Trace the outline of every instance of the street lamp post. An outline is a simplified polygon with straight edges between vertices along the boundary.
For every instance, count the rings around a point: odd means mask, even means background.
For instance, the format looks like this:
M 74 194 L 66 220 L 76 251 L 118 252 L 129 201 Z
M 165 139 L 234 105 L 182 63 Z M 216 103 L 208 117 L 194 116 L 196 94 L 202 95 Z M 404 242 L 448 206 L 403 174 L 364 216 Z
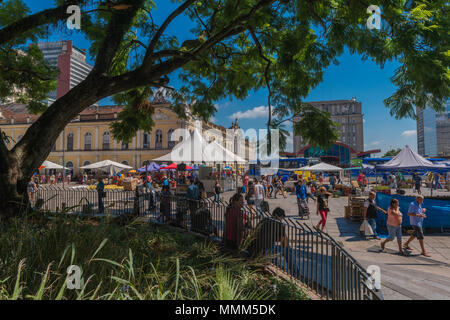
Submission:
M 63 134 L 63 170 L 62 168 L 63 172 L 63 176 L 62 174 L 63 180 L 63 188 L 65 184 L 65 146 L 66 148 L 65 143 L 65 138 L 66 140 L 65 133 L 65 129 L 64 127 Z

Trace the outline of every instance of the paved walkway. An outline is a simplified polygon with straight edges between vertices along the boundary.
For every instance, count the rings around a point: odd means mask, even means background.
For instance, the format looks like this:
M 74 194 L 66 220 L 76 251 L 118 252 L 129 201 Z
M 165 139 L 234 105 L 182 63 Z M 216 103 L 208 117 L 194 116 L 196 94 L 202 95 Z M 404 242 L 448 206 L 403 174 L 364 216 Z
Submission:
M 385 299 L 394 300 L 428 300 L 441 299 L 450 300 L 450 233 L 425 235 L 425 248 L 431 254 L 430 258 L 420 256 L 420 247 L 418 241 L 414 240 L 410 246 L 414 249 L 408 257 L 401 256 L 397 254 L 398 247 L 396 241 L 386 244 L 386 252 L 380 254 L 380 240 L 366 240 L 359 235 L 359 229 L 360 223 L 350 221 L 344 218 L 344 208 L 348 201 L 347 196 L 338 198 L 330 198 L 329 203 L 331 210 L 329 214 L 325 231 L 343 245 L 345 249 L 359 261 L 364 268 L 370 265 L 378 265 L 381 270 L 381 278 L 382 292 Z M 287 194 L 287 198 L 268 199 L 271 211 L 278 206 L 284 209 L 288 216 L 297 216 L 296 195 Z M 303 221 L 312 225 L 316 225 L 320 219 L 316 214 L 314 201 L 310 200 L 309 207 L 312 214 L 309 220 Z M 232 193 L 225 193 L 224 198 L 228 200 Z M 404 241 L 409 237 L 404 235 Z

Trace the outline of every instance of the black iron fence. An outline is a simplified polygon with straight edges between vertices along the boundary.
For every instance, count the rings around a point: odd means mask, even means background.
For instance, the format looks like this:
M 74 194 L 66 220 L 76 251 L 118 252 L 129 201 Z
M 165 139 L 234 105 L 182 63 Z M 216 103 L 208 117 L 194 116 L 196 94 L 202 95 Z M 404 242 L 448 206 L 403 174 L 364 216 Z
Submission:
M 304 223 L 289 218 L 281 219 L 274 218 L 270 213 L 259 210 L 252 211 L 246 206 L 240 210 L 230 209 L 229 204 L 223 201 L 216 201 L 210 198 L 194 201 L 187 198 L 161 193 L 159 201 L 155 201 L 153 207 L 140 211 L 156 223 L 166 223 L 215 238 L 231 248 L 241 250 L 250 256 L 266 256 L 271 260 L 272 264 L 286 273 L 302 282 L 326 299 L 341 300 L 378 300 L 382 298 L 373 287 L 373 283 L 369 275 L 359 263 L 329 235 Z
M 60 212 L 64 210 L 68 213 L 74 214 L 93 215 L 101 215 L 105 214 L 118 215 L 136 212 L 136 206 L 135 202 L 137 198 L 136 191 L 129 191 L 109 189 L 104 189 L 105 193 L 103 197 L 96 189 L 90 189 L 86 186 L 69 187 L 57 186 L 43 186 L 41 185 L 33 196 L 32 205 L 45 211 L 54 212 Z M 104 210 L 101 210 L 101 202 L 103 205 Z
M 271 260 L 272 264 L 289 275 L 305 284 L 324 298 L 336 300 L 377 300 L 382 298 L 373 288 L 371 278 L 361 265 L 329 235 L 300 221 L 288 218 L 282 219 L 274 218 L 268 211 L 252 210 L 245 206 L 241 209 L 232 209 L 227 202 L 210 198 L 195 201 L 184 197 L 151 191 L 139 185 L 135 191 L 113 190 L 105 190 L 105 196 L 101 197 L 95 189 L 52 186 L 41 186 L 35 195 L 32 204 L 44 210 L 58 212 L 64 209 L 69 213 L 93 215 L 104 214 L 117 215 L 133 213 L 148 217 L 152 222 L 169 224 L 214 238 L 232 249 L 238 249 L 251 256 L 264 256 Z M 100 210 L 100 201 L 103 202 L 104 210 Z

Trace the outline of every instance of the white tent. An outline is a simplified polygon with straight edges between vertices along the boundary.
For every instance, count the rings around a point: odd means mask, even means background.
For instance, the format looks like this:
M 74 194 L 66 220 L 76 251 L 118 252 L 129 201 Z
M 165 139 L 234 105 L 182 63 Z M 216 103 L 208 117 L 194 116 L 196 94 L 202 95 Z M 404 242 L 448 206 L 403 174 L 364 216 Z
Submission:
M 206 145 L 203 151 L 205 162 L 226 163 L 236 163 L 243 164 L 247 162 L 246 160 L 235 154 L 229 150 L 225 148 L 215 141 L 213 141 Z
M 402 151 L 389 161 L 384 164 L 375 166 L 377 170 L 398 170 L 402 169 L 406 170 L 408 169 L 413 170 L 436 169 L 444 169 L 448 168 L 444 165 L 434 164 L 430 161 L 421 156 L 417 153 L 412 150 L 407 144 Z
M 64 167 L 55 163 L 45 160 L 41 165 L 45 167 L 42 169 L 63 169 L 70 170 L 70 168 Z
M 441 165 L 445 165 L 450 167 L 450 160 L 444 160 L 446 161 L 442 161 L 435 164 Z
M 326 172 L 330 172 L 343 171 L 343 169 L 339 167 L 335 166 L 325 163 L 322 162 L 312 166 L 307 167 L 303 167 L 298 170 L 305 171 Z
M 105 160 L 99 162 L 80 167 L 80 169 L 100 169 L 107 172 L 111 175 L 114 173 L 117 173 L 125 169 L 132 169 L 132 167 L 116 162 L 109 160 Z
M 154 159 L 154 161 L 162 161 L 180 163 L 204 163 L 202 162 L 211 163 L 246 163 L 247 161 L 223 147 L 215 141 L 209 143 L 205 141 L 198 130 L 195 128 L 191 135 L 185 140 L 175 146 L 171 152 L 161 157 Z

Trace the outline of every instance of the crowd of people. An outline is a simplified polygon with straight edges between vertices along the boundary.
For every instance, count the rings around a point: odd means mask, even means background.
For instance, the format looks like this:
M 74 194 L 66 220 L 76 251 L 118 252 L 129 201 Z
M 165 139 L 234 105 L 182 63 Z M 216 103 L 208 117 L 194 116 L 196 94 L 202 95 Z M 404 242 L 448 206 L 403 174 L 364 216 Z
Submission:
M 407 214 L 410 219 L 410 224 L 413 228 L 412 233 L 408 240 L 402 246 L 402 229 L 403 215 L 400 209 L 398 200 L 394 198 L 391 201 L 389 207 L 385 210 L 377 205 L 375 199 L 376 193 L 372 191 L 369 196 L 364 205 L 365 208 L 363 218 L 371 227 L 372 235 L 373 239 L 381 240 L 377 231 L 377 227 L 376 222 L 378 211 L 380 211 L 387 215 L 387 229 L 390 236 L 381 242 L 381 251 L 385 251 L 386 242 L 387 243 L 397 238 L 399 254 L 406 255 L 406 251 L 410 251 L 414 250 L 409 245 L 414 239 L 418 238 L 421 249 L 421 254 L 427 257 L 431 257 L 426 250 L 424 244 L 423 222 L 426 217 L 425 213 L 427 209 L 422 207 L 424 197 L 421 195 L 417 195 L 414 201 L 410 203 Z
M 423 182 L 427 182 L 434 190 L 441 189 L 445 189 L 445 185 L 450 181 L 450 171 L 444 174 L 437 172 L 433 172 L 429 171 L 425 178 L 419 175 L 419 173 L 415 172 L 412 173 L 412 180 L 414 187 L 414 189 L 419 195 L 423 193 L 421 189 Z M 395 174 L 392 172 L 387 172 L 383 173 L 383 184 L 391 188 L 396 189 L 407 181 L 401 171 L 397 171 Z

